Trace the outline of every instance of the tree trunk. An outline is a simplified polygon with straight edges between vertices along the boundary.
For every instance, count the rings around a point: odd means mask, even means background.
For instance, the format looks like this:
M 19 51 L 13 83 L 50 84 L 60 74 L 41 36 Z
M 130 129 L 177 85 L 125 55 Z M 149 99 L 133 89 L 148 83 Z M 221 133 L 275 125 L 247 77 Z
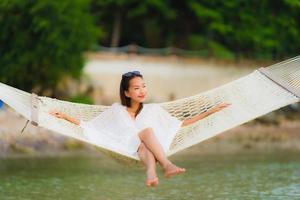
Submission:
M 122 20 L 121 10 L 120 9 L 115 12 L 113 28 L 112 33 L 111 43 L 111 47 L 117 47 L 119 44 L 121 32 Z

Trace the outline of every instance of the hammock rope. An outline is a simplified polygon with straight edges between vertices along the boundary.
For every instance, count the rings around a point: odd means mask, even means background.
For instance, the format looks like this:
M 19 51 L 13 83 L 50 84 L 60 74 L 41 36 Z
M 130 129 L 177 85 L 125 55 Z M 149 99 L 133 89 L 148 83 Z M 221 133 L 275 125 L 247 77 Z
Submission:
M 188 97 L 159 104 L 171 114 L 181 120 L 184 120 L 196 115 L 204 112 L 215 105 L 221 102 L 230 102 L 231 106 L 221 111 L 180 129 L 173 140 L 167 155 L 169 156 L 230 129 L 275 110 L 285 106 L 299 101 L 300 93 L 300 56 L 299 56 L 271 66 L 255 70 L 250 74 L 211 90 Z M 130 155 L 125 152 L 120 151 L 118 147 L 107 144 L 99 146 L 83 135 L 81 128 L 65 120 L 60 119 L 48 114 L 48 111 L 55 108 L 79 119 L 85 120 L 89 120 L 95 117 L 105 110 L 110 106 L 98 105 L 91 105 L 69 102 L 43 96 L 37 96 L 2 83 L 0 83 L 0 99 L 34 124 L 64 135 L 98 146 L 105 151 L 132 159 L 139 160 L 138 156 Z

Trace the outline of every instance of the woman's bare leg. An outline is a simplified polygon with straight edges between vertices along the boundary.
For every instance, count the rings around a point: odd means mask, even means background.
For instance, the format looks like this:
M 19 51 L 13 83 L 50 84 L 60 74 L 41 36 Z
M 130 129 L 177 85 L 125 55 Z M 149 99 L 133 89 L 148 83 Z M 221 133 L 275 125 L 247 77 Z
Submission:
M 148 186 L 157 186 L 158 182 L 158 180 L 156 172 L 156 160 L 154 156 L 150 150 L 145 146 L 143 142 L 142 142 L 140 146 L 139 145 L 138 154 L 140 159 L 144 164 L 146 168 L 147 177 L 146 184 Z
M 141 140 L 146 146 L 153 154 L 154 156 L 159 162 L 163 168 L 165 172 L 165 176 L 168 177 L 170 177 L 177 174 L 185 172 L 185 170 L 184 168 L 180 168 L 175 165 L 170 161 L 167 158 L 161 145 L 157 139 L 154 133 L 152 128 L 146 128 L 139 133 L 139 136 Z

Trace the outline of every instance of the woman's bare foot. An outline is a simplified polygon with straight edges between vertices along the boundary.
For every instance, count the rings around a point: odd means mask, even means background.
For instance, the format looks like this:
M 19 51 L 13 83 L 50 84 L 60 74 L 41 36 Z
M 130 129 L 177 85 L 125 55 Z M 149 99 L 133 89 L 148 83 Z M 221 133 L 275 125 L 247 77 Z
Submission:
M 168 163 L 170 164 L 166 165 L 166 167 L 164 167 L 165 172 L 164 174 L 165 178 L 169 178 L 176 175 L 183 173 L 186 171 L 185 168 L 182 168 L 178 167 L 172 163 Z
M 156 187 L 158 184 L 159 183 L 158 178 L 155 171 L 149 170 L 147 172 L 147 177 L 146 184 L 148 187 L 152 186 Z
M 159 181 L 158 182 L 158 177 L 156 177 L 152 179 L 148 179 L 146 180 L 146 184 L 149 188 L 151 186 L 156 187 L 158 185 Z

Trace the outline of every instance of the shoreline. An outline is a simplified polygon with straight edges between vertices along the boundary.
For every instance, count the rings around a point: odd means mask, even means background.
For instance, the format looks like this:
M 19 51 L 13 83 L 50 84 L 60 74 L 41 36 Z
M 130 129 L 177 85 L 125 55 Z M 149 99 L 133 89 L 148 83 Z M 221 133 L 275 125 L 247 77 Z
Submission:
M 252 121 L 222 133 L 219 135 L 184 150 L 175 154 L 171 158 L 179 156 L 192 155 L 215 154 L 228 154 L 244 152 L 263 152 L 286 151 L 291 151 L 300 152 L 300 120 L 281 120 L 279 124 L 263 124 Z M 99 153 L 99 148 L 93 145 L 49 131 L 40 127 L 34 127 L 30 123 L 22 134 L 20 132 L 26 122 L 24 118 L 11 109 L 0 110 L 0 158 L 29 157 L 55 157 L 75 155 L 93 155 L 103 157 L 107 157 L 106 153 Z

